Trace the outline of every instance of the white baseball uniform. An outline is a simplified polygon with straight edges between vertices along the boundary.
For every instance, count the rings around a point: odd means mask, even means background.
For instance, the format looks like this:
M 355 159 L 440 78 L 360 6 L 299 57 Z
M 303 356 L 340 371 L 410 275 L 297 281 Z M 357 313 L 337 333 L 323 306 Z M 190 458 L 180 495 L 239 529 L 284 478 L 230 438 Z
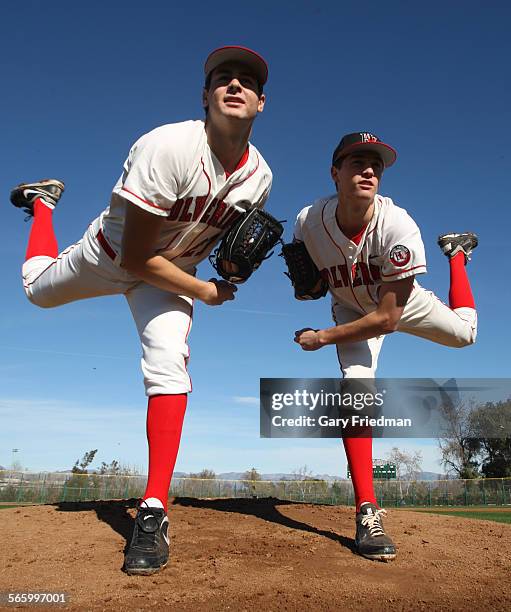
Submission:
M 29 300 L 42 307 L 54 307 L 76 300 L 104 295 L 125 294 L 137 326 L 142 345 L 142 367 L 147 395 L 185 393 L 191 391 L 191 381 L 187 371 L 189 353 L 187 339 L 191 326 L 193 302 L 191 298 L 174 294 L 141 281 L 120 266 L 122 237 L 126 207 L 133 205 L 166 218 L 154 251 L 190 274 L 195 274 L 196 265 L 206 258 L 227 229 L 243 212 L 254 207 L 262 208 L 269 194 L 272 178 L 270 169 L 256 148 L 250 144 L 240 167 L 227 177 L 223 167 L 208 145 L 203 121 L 197 120 L 161 126 L 142 136 L 131 148 L 122 173 L 113 190 L 109 206 L 92 223 L 79 242 L 66 249 L 55 259 L 44 256 L 33 257 L 23 264 L 24 287 Z
M 346 237 L 339 227 L 336 216 L 338 201 L 337 195 L 319 200 L 299 213 L 295 228 L 295 239 L 304 242 L 311 257 L 327 282 L 332 298 L 332 313 L 336 325 L 352 322 L 377 309 L 379 292 L 382 283 L 403 279 L 409 276 L 426 273 L 425 250 L 418 226 L 403 208 L 396 206 L 390 198 L 376 195 L 374 213 L 358 245 Z M 399 323 L 398 330 L 425 338 L 447 346 L 460 347 L 475 342 L 477 330 L 477 314 L 473 308 L 459 308 L 452 310 L 431 292 L 426 290 L 414 279 L 413 288 Z M 341 368 L 345 377 L 371 378 L 375 376 L 378 358 L 385 335 L 382 335 L 365 341 L 339 344 L 337 350 Z

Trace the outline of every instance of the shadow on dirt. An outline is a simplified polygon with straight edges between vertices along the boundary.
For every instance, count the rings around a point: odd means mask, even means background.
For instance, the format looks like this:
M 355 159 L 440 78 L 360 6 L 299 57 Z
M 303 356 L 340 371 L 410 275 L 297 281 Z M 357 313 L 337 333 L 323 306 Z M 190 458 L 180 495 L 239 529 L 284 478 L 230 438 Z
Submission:
M 138 499 L 130 499 L 128 500 L 98 501 L 76 502 L 61 502 L 54 504 L 58 511 L 69 512 L 76 512 L 95 511 L 98 519 L 108 524 L 111 528 L 122 536 L 126 542 L 124 553 L 126 551 L 132 536 L 134 525 L 134 520 L 127 510 L 137 507 Z
M 288 517 L 279 512 L 278 506 L 303 505 L 298 502 L 286 501 L 275 498 L 249 499 L 239 498 L 217 499 L 202 499 L 182 497 L 176 497 L 172 504 L 188 507 L 207 509 L 223 512 L 228 512 L 249 515 L 293 529 L 315 534 L 328 538 L 355 552 L 354 540 L 328 530 L 323 530 Z
M 320 529 L 288 517 L 279 512 L 278 506 L 302 505 L 300 503 L 282 500 L 275 498 L 251 499 L 237 498 L 215 499 L 202 499 L 182 497 L 175 497 L 171 505 L 179 505 L 185 507 L 207 509 L 216 511 L 249 515 L 293 529 L 315 534 L 331 539 L 354 552 L 354 540 L 338 534 L 332 531 Z M 111 528 L 122 536 L 126 540 L 125 553 L 130 540 L 134 526 L 134 520 L 128 510 L 136 507 L 138 500 L 133 498 L 128 500 L 78 502 L 61 502 L 54 505 L 57 509 L 64 512 L 72 512 L 95 511 L 98 519 L 108 524 Z

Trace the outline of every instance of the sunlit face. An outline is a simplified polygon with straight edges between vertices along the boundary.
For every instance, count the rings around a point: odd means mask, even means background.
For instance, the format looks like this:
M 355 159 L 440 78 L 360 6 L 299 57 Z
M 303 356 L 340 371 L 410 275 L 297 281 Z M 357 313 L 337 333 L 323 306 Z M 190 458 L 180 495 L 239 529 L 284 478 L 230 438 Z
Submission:
M 339 164 L 332 166 L 331 171 L 331 175 L 337 187 L 337 191 L 347 198 L 358 198 L 368 200 L 370 203 L 374 198 L 377 192 L 384 168 L 383 162 L 380 156 L 375 152 L 369 150 L 353 152 L 343 158 L 339 168 Z
M 214 119 L 217 115 L 241 120 L 253 120 L 259 112 L 263 111 L 265 100 L 265 94 L 259 94 L 260 88 L 256 77 L 245 64 L 234 62 L 227 62 L 212 70 L 209 89 L 203 89 L 203 106 L 208 109 L 208 119 Z

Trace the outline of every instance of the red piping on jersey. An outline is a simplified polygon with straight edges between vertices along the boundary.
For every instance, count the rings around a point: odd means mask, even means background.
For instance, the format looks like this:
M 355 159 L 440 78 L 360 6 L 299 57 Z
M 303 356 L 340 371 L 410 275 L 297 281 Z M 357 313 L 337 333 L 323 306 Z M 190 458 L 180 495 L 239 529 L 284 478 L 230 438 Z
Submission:
M 366 290 L 369 297 L 373 303 L 377 306 L 378 306 L 378 302 L 373 298 L 369 290 L 369 285 L 366 285 Z M 363 257 L 361 257 L 361 261 L 362 263 L 366 263 L 367 269 L 368 271 L 367 272 L 370 277 L 371 277 L 371 274 L 369 266 L 369 260 L 366 262 L 368 263 L 364 262 Z
M 146 200 L 122 186 L 121 190 L 126 192 L 130 194 L 146 204 L 147 204 L 152 207 L 168 212 L 170 208 L 161 207 Z
M 206 226 L 192 241 L 182 252 L 169 259 L 170 262 L 176 259 L 181 256 L 183 252 L 189 250 L 194 243 L 208 228 L 208 226 Z M 201 156 L 201 162 L 203 170 L 208 182 L 208 192 L 206 196 L 206 201 L 209 197 L 211 192 L 211 179 L 206 171 L 204 163 Z M 200 218 L 195 223 L 197 226 L 211 206 L 211 201 L 208 206 L 204 208 Z M 174 237 L 171 242 L 176 238 Z M 165 246 L 163 250 L 167 248 Z
M 424 267 L 425 268 L 427 266 L 423 265 L 419 265 L 407 269 L 401 270 L 397 272 L 390 274 L 385 274 L 381 273 L 381 276 L 385 277 L 389 277 L 394 276 L 407 272 L 420 268 Z
M 326 207 L 329 202 L 326 202 L 322 209 L 321 216 L 323 226 L 325 231 L 333 243 L 338 249 L 341 253 L 344 259 L 346 267 L 350 272 L 350 288 L 354 298 L 357 303 L 363 312 L 367 314 L 366 310 L 362 306 L 359 302 L 357 298 L 353 289 L 352 280 L 352 271 L 348 266 L 346 257 L 343 252 L 341 247 L 337 244 L 329 232 L 326 226 L 324 219 L 324 211 Z

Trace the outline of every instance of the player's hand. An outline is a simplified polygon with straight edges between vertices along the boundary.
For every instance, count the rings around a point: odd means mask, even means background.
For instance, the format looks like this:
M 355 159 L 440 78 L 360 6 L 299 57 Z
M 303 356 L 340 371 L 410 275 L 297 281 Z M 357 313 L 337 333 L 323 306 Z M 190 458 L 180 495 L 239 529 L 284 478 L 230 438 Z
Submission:
M 300 345 L 303 350 L 308 351 L 314 351 L 319 349 L 323 346 L 320 342 L 318 332 L 320 330 L 315 330 L 311 328 L 305 328 L 294 332 L 295 334 L 294 342 Z
M 226 301 L 230 301 L 234 300 L 235 295 L 234 295 L 237 290 L 236 286 L 228 281 L 212 278 L 205 284 L 207 285 L 205 294 L 202 301 L 208 305 L 214 306 L 223 304 Z

